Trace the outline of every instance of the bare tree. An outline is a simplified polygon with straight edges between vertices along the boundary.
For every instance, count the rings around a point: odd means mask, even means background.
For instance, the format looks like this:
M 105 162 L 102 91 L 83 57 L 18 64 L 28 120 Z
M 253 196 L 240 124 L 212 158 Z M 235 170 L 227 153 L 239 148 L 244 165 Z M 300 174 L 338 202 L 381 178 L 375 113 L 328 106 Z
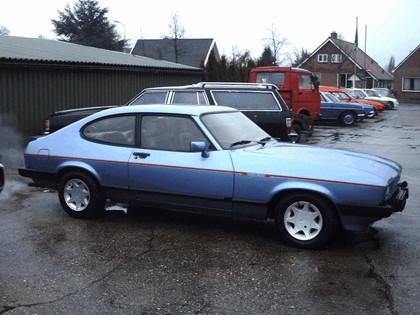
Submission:
M 282 49 L 288 44 L 288 39 L 284 36 L 283 36 L 278 32 L 276 27 L 272 24 L 270 29 L 266 29 L 269 33 L 269 37 L 265 38 L 264 41 L 264 47 L 269 47 L 271 50 L 274 57 L 274 64 L 276 65 L 280 65 L 284 62 L 284 58 L 282 56 Z
M 184 51 L 181 44 L 180 45 L 180 40 L 184 38 L 185 34 L 185 29 L 180 25 L 177 14 L 173 14 L 175 15 L 172 15 L 172 22 L 169 26 L 170 33 L 168 35 L 164 35 L 163 39 L 167 39 L 171 41 L 171 45 L 174 51 L 175 57 L 175 62 L 178 63 L 179 56 L 181 56 L 184 52 Z

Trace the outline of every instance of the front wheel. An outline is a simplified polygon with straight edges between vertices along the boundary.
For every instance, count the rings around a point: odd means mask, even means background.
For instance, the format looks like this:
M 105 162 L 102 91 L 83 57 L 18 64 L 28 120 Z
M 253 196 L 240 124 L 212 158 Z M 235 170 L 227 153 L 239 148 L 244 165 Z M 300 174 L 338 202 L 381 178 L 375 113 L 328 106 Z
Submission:
M 99 215 L 103 211 L 104 211 L 106 199 L 98 184 L 87 174 L 80 172 L 69 172 L 61 178 L 58 191 L 60 203 L 65 211 L 70 215 L 76 218 L 83 218 L 81 219 L 93 218 Z
M 275 220 L 277 229 L 282 237 L 289 244 L 297 247 L 306 248 L 316 248 L 321 246 L 330 240 L 337 227 L 338 223 L 336 212 L 333 206 L 325 200 L 315 195 L 304 193 L 294 193 L 279 202 L 276 208 L 276 216 Z
M 390 101 L 387 103 L 387 108 L 390 109 L 394 109 L 394 103 Z

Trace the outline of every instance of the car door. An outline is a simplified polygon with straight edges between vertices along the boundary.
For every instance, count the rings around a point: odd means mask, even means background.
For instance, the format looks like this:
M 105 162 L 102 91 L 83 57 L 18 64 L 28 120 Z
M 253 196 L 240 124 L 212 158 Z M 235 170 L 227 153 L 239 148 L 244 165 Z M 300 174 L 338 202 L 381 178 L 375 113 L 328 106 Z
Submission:
M 212 150 L 212 145 L 191 117 L 164 115 L 142 115 L 139 132 L 141 141 L 140 147 L 134 150 L 129 163 L 129 180 L 130 190 L 135 193 L 136 200 L 140 203 L 171 207 L 216 213 L 226 214 L 231 212 L 233 191 L 233 181 L 234 177 L 232 163 L 228 151 L 220 150 Z M 190 141 L 205 141 L 210 150 L 208 157 L 203 156 L 201 152 L 190 152 Z

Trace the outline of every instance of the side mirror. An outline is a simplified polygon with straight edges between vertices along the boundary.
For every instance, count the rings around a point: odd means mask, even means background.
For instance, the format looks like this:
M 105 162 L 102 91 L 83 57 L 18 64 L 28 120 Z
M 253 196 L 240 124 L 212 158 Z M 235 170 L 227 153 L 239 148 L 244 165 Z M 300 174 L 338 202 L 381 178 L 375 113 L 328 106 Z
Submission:
M 203 141 L 192 141 L 190 144 L 190 152 L 199 152 L 203 153 L 200 155 L 205 158 L 207 158 L 210 156 L 208 152 L 207 151 L 206 143 Z

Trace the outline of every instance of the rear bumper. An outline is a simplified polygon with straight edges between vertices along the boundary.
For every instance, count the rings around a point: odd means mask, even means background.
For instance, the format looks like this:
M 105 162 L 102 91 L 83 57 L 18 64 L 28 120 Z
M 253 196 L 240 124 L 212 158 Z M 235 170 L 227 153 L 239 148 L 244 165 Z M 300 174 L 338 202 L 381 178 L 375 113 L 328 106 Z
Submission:
M 403 182 L 399 184 L 399 189 L 394 194 L 392 198 L 384 204 L 376 206 L 366 205 L 339 205 L 338 207 L 343 226 L 345 230 L 360 231 L 366 229 L 371 224 L 383 218 L 389 217 L 391 215 L 396 212 L 400 212 L 404 210 L 409 194 L 409 190 L 407 182 Z
M 55 173 L 52 173 L 42 172 L 34 170 L 22 168 L 18 168 L 18 172 L 20 176 L 27 177 L 32 179 L 34 183 L 33 186 L 41 187 L 45 187 L 53 189 L 57 189 L 57 185 L 56 180 Z

